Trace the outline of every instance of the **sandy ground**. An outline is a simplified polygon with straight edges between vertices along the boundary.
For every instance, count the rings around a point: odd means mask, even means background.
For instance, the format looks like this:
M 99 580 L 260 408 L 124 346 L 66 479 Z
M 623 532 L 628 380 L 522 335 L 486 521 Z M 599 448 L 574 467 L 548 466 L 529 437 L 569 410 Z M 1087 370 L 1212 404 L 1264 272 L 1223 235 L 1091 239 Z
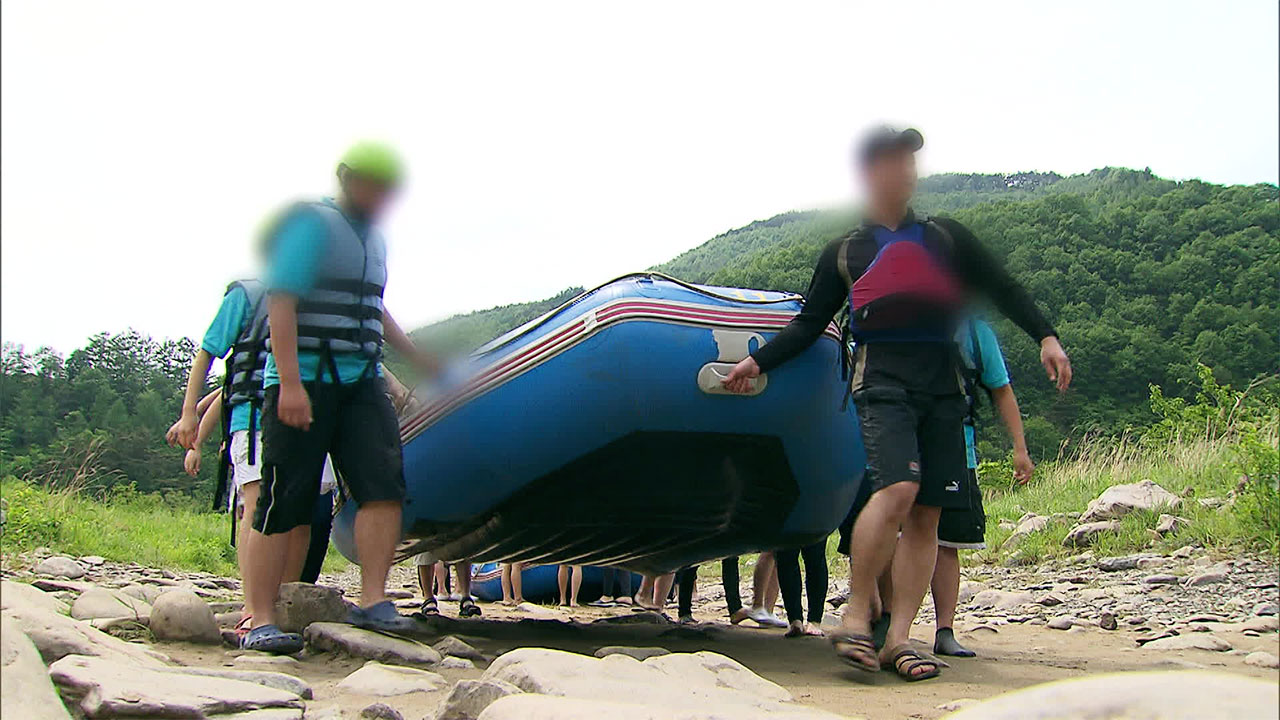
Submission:
M 948 712 L 938 706 L 964 698 L 983 698 L 1026 686 L 1093 673 L 1182 668 L 1188 663 L 1277 681 L 1280 673 L 1243 665 L 1243 655 L 1195 651 L 1151 651 L 1136 646 L 1133 633 L 1092 629 L 1069 632 L 1012 624 L 993 630 L 966 631 L 967 625 L 960 622 L 959 636 L 980 654 L 976 659 L 951 659 L 941 678 L 909 685 L 887 671 L 868 677 L 837 662 L 823 638 L 784 639 L 781 631 L 732 626 L 715 620 L 690 627 L 649 624 L 589 624 L 603 617 L 630 615 L 625 609 L 578 608 L 565 610 L 541 607 L 535 612 L 522 612 L 494 604 L 484 604 L 484 619 L 457 620 L 455 603 L 442 604 L 443 617 L 421 627 L 424 641 L 445 634 L 458 635 L 492 657 L 518 647 L 549 647 L 588 654 L 605 645 L 660 646 L 673 651 L 711 650 L 733 657 L 761 675 L 789 689 L 800 702 L 844 715 L 871 719 L 938 718 Z M 444 693 L 422 693 L 385 699 L 337 691 L 336 684 L 362 662 L 323 654 L 304 657 L 297 674 L 312 683 L 315 695 L 312 707 L 338 706 L 353 713 L 373 702 L 386 701 L 409 718 L 428 717 Z M 206 665 L 231 664 L 235 651 L 176 645 L 159 647 L 181 663 Z M 1249 637 L 1231 630 L 1216 633 L 1240 650 L 1279 652 L 1277 634 Z M 694 612 L 700 618 L 723 617 L 723 601 L 703 602 Z M 482 669 L 442 671 L 451 680 L 480 676 Z M 918 625 L 915 638 L 932 641 L 932 626 Z

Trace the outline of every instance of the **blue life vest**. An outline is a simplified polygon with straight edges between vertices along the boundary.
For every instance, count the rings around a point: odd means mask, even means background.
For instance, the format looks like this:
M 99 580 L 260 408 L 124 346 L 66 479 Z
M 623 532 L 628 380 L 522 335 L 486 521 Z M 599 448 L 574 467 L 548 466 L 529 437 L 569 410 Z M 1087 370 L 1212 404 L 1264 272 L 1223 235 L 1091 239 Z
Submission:
M 335 206 L 322 202 L 305 203 L 306 211 L 315 212 L 324 220 L 328 231 L 327 248 L 317 267 L 314 287 L 299 299 L 297 310 L 297 345 L 300 350 L 316 352 L 326 361 L 335 381 L 340 377 L 331 359 L 338 354 L 359 354 L 368 359 L 366 373 L 372 376 L 382 355 L 383 341 L 383 295 L 387 278 L 385 240 L 375 228 L 370 228 L 364 238 L 360 236 L 343 213 Z

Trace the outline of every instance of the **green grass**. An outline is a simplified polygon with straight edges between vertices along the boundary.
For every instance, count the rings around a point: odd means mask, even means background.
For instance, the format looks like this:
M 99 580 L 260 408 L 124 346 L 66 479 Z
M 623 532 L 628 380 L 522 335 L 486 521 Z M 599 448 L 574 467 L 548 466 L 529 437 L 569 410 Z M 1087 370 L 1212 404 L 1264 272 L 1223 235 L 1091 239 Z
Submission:
M 110 561 L 139 563 L 144 566 L 175 570 L 202 571 L 236 577 L 235 549 L 230 545 L 230 515 L 206 511 L 204 503 L 183 495 L 142 494 L 122 487 L 98 497 L 82 489 L 51 489 L 11 477 L 0 481 L 0 497 L 4 501 L 6 521 L 0 540 L 0 548 L 6 556 L 40 547 L 71 555 L 99 555 Z M 340 571 L 347 562 L 333 549 L 326 558 L 325 571 Z
M 988 549 L 974 553 L 978 561 L 993 563 L 1004 561 L 1014 549 L 1002 547 L 1013 531 L 999 528 L 1001 521 L 1015 522 L 1027 512 L 1049 515 L 1084 511 L 1089 502 L 1111 486 L 1150 480 L 1177 496 L 1187 495 L 1176 509 L 1164 511 L 1190 521 L 1184 528 L 1159 538 L 1154 533 L 1160 512 L 1136 511 L 1121 519 L 1119 532 L 1102 534 L 1091 547 L 1097 556 L 1119 555 L 1146 550 L 1165 551 L 1194 543 L 1222 553 L 1243 548 L 1274 551 L 1277 536 L 1274 524 L 1254 518 L 1248 509 L 1259 502 L 1271 504 L 1275 495 L 1259 500 L 1245 493 L 1235 504 L 1218 508 L 1203 507 L 1197 500 L 1212 497 L 1226 500 L 1236 489 L 1242 474 L 1241 445 L 1223 440 L 1176 440 L 1157 447 L 1144 447 L 1132 442 L 1100 441 L 1088 443 L 1074 459 L 1042 465 L 1029 485 L 1012 488 L 986 487 L 984 491 L 988 523 L 986 537 Z M 1078 552 L 1061 544 L 1075 521 L 1066 516 L 1017 543 L 1017 550 L 1028 562 Z M 1274 427 L 1265 439 L 1275 448 Z

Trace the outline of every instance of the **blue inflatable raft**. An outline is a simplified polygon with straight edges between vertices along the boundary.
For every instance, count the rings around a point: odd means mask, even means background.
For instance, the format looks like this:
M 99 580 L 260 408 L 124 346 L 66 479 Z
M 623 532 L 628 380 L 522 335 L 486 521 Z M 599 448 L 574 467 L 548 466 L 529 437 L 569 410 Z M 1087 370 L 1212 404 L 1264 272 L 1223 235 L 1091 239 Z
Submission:
M 522 573 L 522 594 L 525 600 L 536 602 L 556 602 L 559 596 L 558 577 L 558 565 L 525 566 Z M 502 600 L 501 569 L 500 564 L 492 562 L 474 566 L 471 588 L 472 595 L 483 601 L 495 602 Z M 589 566 L 582 568 L 582 583 L 579 590 L 579 603 L 588 603 L 600 598 L 602 594 L 603 569 Z M 638 591 L 642 579 L 640 575 L 632 575 L 631 593 Z M 617 584 L 615 580 L 612 591 L 617 593 Z
M 773 292 L 694 286 L 654 272 L 625 276 L 588 292 L 477 350 L 446 385 L 401 418 L 408 497 L 404 508 L 405 554 L 428 550 L 441 559 L 615 566 L 656 574 L 716 558 L 809 543 L 831 532 L 846 515 L 861 483 L 865 460 L 854 410 L 842 407 L 841 343 L 834 323 L 810 349 L 778 369 L 758 378 L 750 395 L 728 394 L 720 384 L 733 365 L 780 330 L 803 307 L 801 296 Z M 334 521 L 334 543 L 351 560 L 354 507 L 349 502 Z

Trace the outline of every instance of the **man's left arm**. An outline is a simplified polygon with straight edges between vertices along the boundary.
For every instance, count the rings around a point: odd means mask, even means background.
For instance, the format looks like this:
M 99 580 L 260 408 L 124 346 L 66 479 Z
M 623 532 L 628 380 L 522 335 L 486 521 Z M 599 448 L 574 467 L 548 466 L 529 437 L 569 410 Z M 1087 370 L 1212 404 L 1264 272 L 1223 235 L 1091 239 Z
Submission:
M 420 372 L 429 376 L 438 374 L 441 369 L 440 361 L 433 355 L 417 347 L 409 336 L 402 329 L 391 314 L 384 307 L 382 320 L 384 336 L 387 343 L 400 353 Z
M 1057 337 L 1057 332 L 1041 312 L 1025 288 L 1012 277 L 997 258 L 962 224 L 948 219 L 940 219 L 953 238 L 956 269 L 964 282 L 988 296 L 1000 311 L 1037 341 L 1041 349 L 1041 362 L 1050 380 L 1055 382 L 1059 392 L 1065 392 L 1072 379 L 1071 364 Z

